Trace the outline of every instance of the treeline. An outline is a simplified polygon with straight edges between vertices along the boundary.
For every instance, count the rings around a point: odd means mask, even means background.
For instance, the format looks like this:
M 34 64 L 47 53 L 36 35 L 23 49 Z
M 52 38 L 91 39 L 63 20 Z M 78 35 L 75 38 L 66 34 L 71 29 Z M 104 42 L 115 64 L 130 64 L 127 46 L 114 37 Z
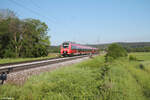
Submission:
M 41 20 L 33 19 L 25 19 L 23 20 L 19 19 L 13 11 L 6 9 L 8 10 L 0 10 L 0 58 L 21 57 L 36 57 L 47 56 L 48 54 L 48 49 L 50 45 L 49 37 L 47 34 L 48 30 L 48 26 L 45 23 L 40 21 Z
M 127 52 L 150 52 L 150 42 L 131 42 L 129 43 L 121 42 L 116 43 L 122 46 L 122 47 L 126 49 Z M 103 51 L 104 50 L 105 52 L 110 44 L 99 44 L 97 45 L 89 45 L 95 47 L 96 47 Z
M 128 52 L 150 52 L 150 42 L 135 42 L 131 43 L 117 43 L 123 46 Z
M 128 52 L 150 52 L 150 47 L 139 47 L 133 48 L 129 47 L 125 47 L 125 48 L 127 51 Z
M 60 53 L 60 46 L 50 46 L 49 52 L 52 53 Z

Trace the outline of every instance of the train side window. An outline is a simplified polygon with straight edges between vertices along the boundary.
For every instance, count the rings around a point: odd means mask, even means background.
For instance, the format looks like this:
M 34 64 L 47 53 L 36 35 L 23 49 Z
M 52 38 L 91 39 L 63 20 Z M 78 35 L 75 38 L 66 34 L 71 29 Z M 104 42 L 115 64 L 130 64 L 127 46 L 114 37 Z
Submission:
M 72 51 L 74 49 L 79 49 L 75 46 L 71 46 Z

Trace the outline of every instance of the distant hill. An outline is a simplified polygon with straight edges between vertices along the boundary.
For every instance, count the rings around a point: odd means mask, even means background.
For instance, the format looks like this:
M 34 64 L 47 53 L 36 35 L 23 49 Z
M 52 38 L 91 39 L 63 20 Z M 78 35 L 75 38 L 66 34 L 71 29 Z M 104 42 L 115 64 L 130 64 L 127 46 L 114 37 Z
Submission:
M 127 43 L 121 42 L 118 44 L 120 44 L 124 47 L 126 47 L 137 48 L 150 46 L 150 42 L 135 42 Z
M 146 47 L 150 47 L 150 42 L 115 42 L 117 43 L 123 46 L 123 47 L 136 48 Z M 94 45 L 96 44 L 88 45 L 91 46 L 96 47 L 102 49 L 106 48 L 111 44 L 113 43 L 108 43 L 110 44 L 98 44 Z

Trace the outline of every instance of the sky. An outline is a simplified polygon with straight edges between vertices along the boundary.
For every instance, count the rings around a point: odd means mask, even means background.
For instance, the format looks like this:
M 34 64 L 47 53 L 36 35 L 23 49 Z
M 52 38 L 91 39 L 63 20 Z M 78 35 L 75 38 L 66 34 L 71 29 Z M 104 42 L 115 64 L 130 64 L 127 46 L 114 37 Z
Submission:
M 150 42 L 150 0 L 0 0 L 0 9 L 7 9 L 7 8 L 15 12 L 20 19 L 32 18 L 41 20 L 41 21 L 46 23 L 48 25 L 49 29 L 48 34 L 50 37 L 51 45 L 59 45 L 63 42 L 66 41 L 70 41 L 79 43 L 84 44 L 99 44 L 117 42 Z

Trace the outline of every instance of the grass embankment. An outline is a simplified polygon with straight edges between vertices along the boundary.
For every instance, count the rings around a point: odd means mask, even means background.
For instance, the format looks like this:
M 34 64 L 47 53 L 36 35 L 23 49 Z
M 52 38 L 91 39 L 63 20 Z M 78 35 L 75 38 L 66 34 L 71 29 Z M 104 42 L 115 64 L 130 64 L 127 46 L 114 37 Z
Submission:
M 128 64 L 129 67 L 126 67 L 136 80 L 138 84 L 142 87 L 142 90 L 145 96 L 149 98 L 150 98 L 150 73 L 149 75 L 150 71 L 150 53 L 134 53 L 131 55 L 135 55 L 137 57 L 137 61 L 135 61 L 129 62 L 129 66 Z
M 146 53 L 142 52 L 140 53 L 132 53 L 130 54 L 137 57 L 137 58 L 140 62 L 142 64 L 146 67 L 144 67 L 149 73 L 150 71 L 150 53 L 148 53 L 144 52 Z
M 51 58 L 58 57 L 60 55 L 56 53 L 50 53 L 48 56 L 44 57 L 30 58 L 10 58 L 0 59 L 0 64 L 12 63 L 19 62 L 30 61 L 39 60 Z
M 121 58 L 114 61 L 110 63 L 106 63 L 104 62 L 104 58 L 103 56 L 97 57 L 81 63 L 74 65 L 71 67 L 67 67 L 55 70 L 56 71 L 44 73 L 38 76 L 34 76 L 29 79 L 23 86 L 18 86 L 14 85 L 6 84 L 0 87 L 0 98 L 5 97 L 12 97 L 16 99 L 14 100 L 37 100 L 41 99 L 46 100 L 149 100 L 150 96 L 150 76 L 147 71 L 147 69 L 142 70 L 140 66 L 141 62 L 143 64 L 149 61 L 149 57 L 146 56 L 150 54 L 150 53 L 146 53 L 146 54 L 143 53 L 142 59 L 141 56 L 137 54 L 132 54 L 138 56 L 136 57 L 140 60 L 138 61 L 130 61 L 126 58 Z M 145 69 L 148 65 L 143 65 Z

